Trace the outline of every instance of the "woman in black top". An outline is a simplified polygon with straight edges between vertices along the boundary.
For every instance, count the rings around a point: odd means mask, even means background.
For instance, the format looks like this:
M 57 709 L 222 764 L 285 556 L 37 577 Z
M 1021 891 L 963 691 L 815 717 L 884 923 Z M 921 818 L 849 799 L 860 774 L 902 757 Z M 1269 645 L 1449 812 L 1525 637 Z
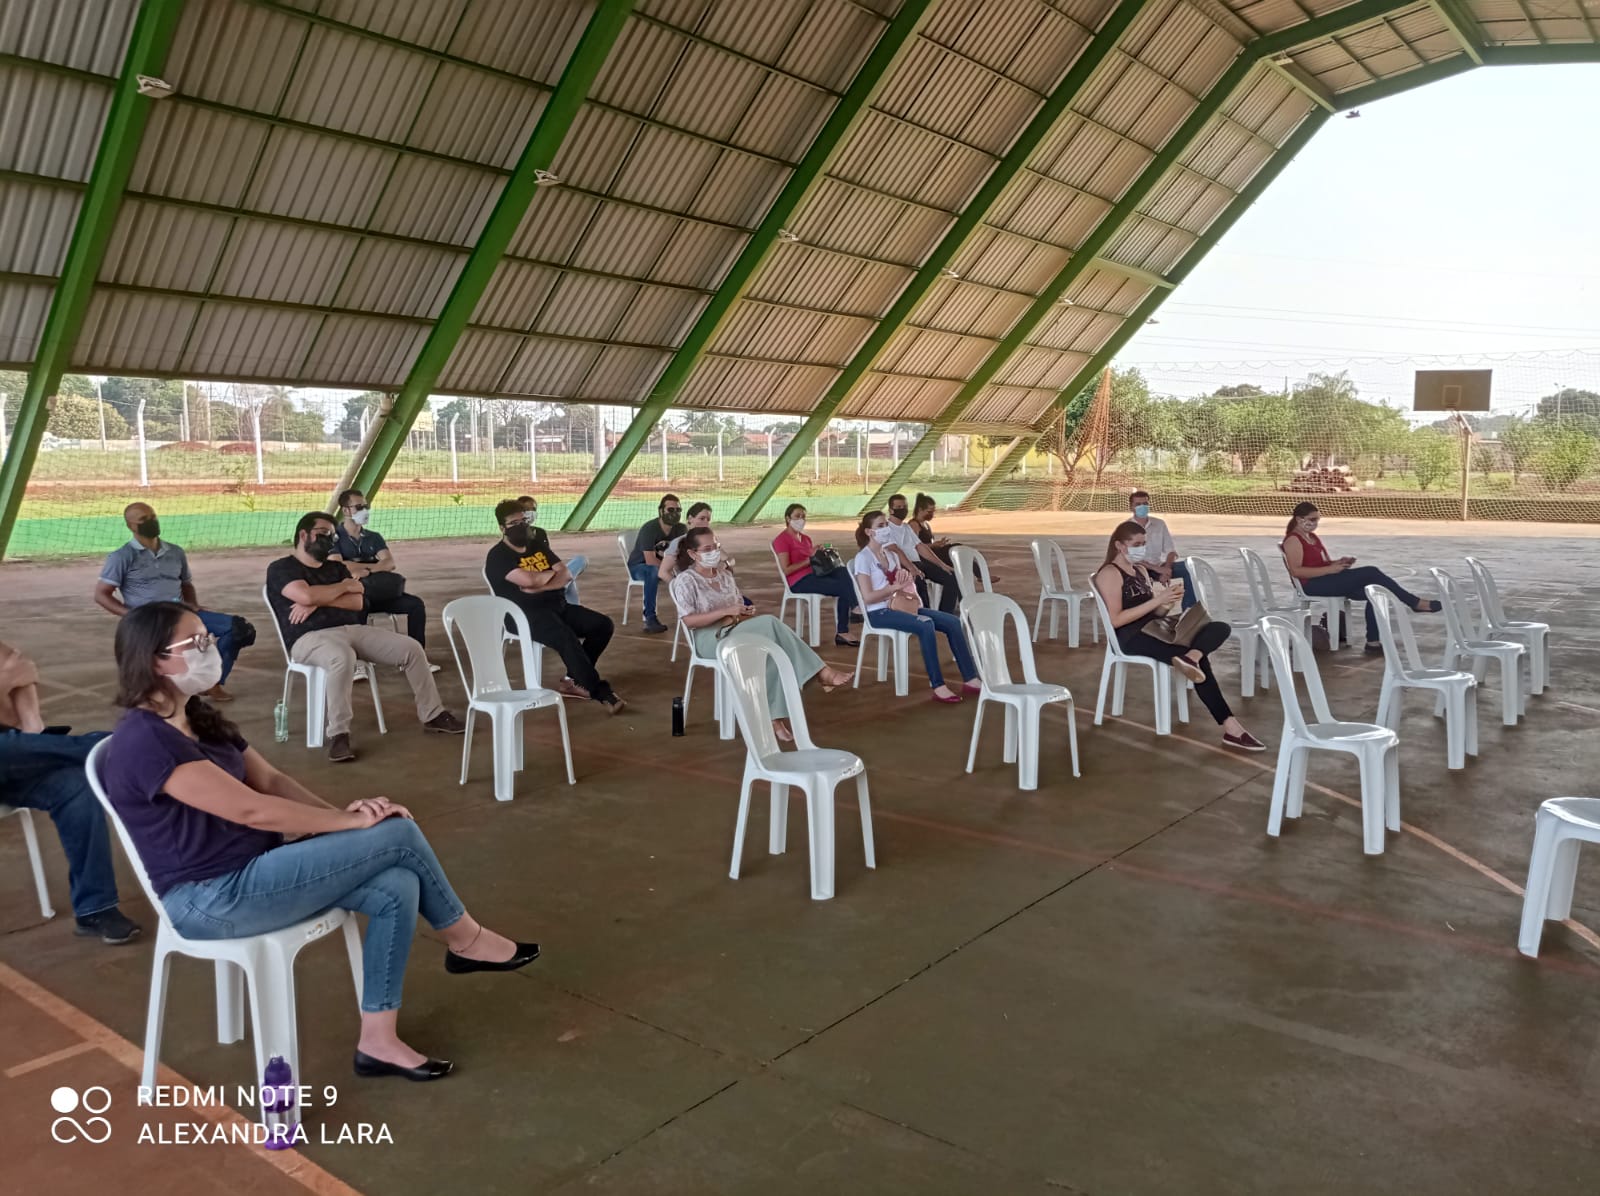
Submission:
M 950 551 L 951 541 L 944 537 L 935 537 L 930 525 L 931 520 L 936 510 L 936 501 L 930 496 L 924 493 L 918 493 L 912 511 L 912 517 L 908 522 L 916 533 L 920 542 L 928 546 L 947 567 L 953 568 Z
M 1223 730 L 1224 745 L 1247 751 L 1263 751 L 1265 745 L 1248 732 L 1233 714 L 1216 681 L 1209 656 L 1231 636 L 1230 624 L 1214 620 L 1198 630 L 1188 648 L 1166 642 L 1144 632 L 1145 626 L 1182 599 L 1182 584 L 1152 583 L 1143 563 L 1146 553 L 1145 530 L 1132 520 L 1121 523 L 1111 535 L 1105 562 L 1092 578 L 1107 608 L 1112 628 L 1124 653 L 1168 662 L 1175 670 L 1194 683 L 1197 695 Z

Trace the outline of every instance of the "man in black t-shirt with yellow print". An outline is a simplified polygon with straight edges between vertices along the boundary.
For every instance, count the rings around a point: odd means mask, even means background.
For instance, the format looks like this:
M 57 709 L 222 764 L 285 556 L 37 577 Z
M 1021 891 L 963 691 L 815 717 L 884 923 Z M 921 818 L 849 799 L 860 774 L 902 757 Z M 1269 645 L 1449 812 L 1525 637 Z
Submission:
M 569 673 L 555 688 L 568 696 L 593 698 L 614 715 L 625 709 L 625 703 L 598 673 L 596 663 L 613 636 L 614 624 L 610 617 L 566 601 L 565 589 L 572 579 L 566 566 L 550 545 L 547 532 L 530 524 L 519 500 L 508 499 L 495 506 L 495 517 L 503 536 L 486 554 L 485 571 L 493 593 L 516 603 L 527 616 L 532 640 L 556 650 Z

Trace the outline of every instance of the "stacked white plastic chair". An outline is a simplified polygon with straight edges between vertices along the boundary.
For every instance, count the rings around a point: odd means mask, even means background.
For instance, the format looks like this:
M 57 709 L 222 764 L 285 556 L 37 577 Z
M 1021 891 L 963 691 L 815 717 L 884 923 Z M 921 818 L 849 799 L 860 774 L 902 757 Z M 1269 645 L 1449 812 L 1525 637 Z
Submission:
M 618 534 L 616 538 L 623 567 L 624 576 L 626 580 L 623 608 L 622 625 L 627 625 L 630 612 L 632 591 L 637 588 L 642 596 L 645 590 L 645 583 L 632 577 L 628 562 L 631 552 L 626 535 Z
M 951 561 L 961 598 L 965 600 L 980 592 L 992 592 L 993 588 L 988 562 L 982 553 L 970 546 L 956 545 L 951 547 Z
M 895 694 L 904 698 L 909 692 L 909 648 L 911 636 L 908 632 L 874 626 L 862 593 L 860 575 L 851 570 L 850 577 L 858 608 L 863 612 L 864 622 L 859 629 L 859 647 L 852 686 L 859 689 L 863 672 L 863 664 L 868 643 L 877 639 L 877 680 L 883 682 L 886 678 L 890 653 L 893 657 Z
M 1241 696 L 1247 698 L 1254 696 L 1257 682 L 1264 688 L 1270 688 L 1270 668 L 1266 653 L 1262 648 L 1259 621 L 1238 619 L 1229 603 L 1223 586 L 1213 566 L 1203 558 L 1192 556 L 1185 560 L 1189 583 L 1194 587 L 1196 597 L 1213 620 L 1227 622 L 1232 629 L 1231 640 L 1239 646 Z
M 1507 726 L 1515 726 L 1525 708 L 1525 696 L 1522 689 L 1521 662 L 1527 654 L 1525 646 L 1512 640 L 1479 637 L 1471 612 L 1457 588 L 1455 579 L 1443 569 L 1433 567 L 1430 571 L 1438 585 L 1447 634 L 1443 665 L 1445 669 L 1456 669 L 1465 661 L 1469 661 L 1473 675 L 1483 681 L 1490 660 L 1499 662 L 1502 697 L 1502 723 Z
M 1268 615 L 1263 621 L 1263 635 L 1272 663 L 1285 716 L 1269 814 L 1268 835 L 1279 836 L 1284 817 L 1297 818 L 1302 814 L 1309 752 L 1315 750 L 1335 751 L 1356 756 L 1360 770 L 1363 850 L 1368 855 L 1381 854 L 1385 848 L 1385 830 L 1400 830 L 1400 807 L 1398 734 L 1390 728 L 1370 723 L 1335 720 L 1304 634 L 1288 619 Z M 1308 722 L 1300 706 L 1292 662 L 1297 647 L 1303 647 L 1306 664 L 1302 674 L 1315 721 Z
M 798 786 L 806 797 L 812 899 L 825 900 L 835 896 L 836 844 L 834 791 L 841 782 L 853 778 L 856 783 L 866 868 L 875 868 L 875 854 L 867 780 L 863 760 L 848 751 L 818 748 L 810 736 L 798 680 L 789 659 L 767 640 L 749 639 L 723 641 L 718 647 L 718 659 L 729 688 L 730 702 L 747 749 L 729 876 L 738 880 L 753 786 L 760 781 L 770 785 L 769 853 L 784 854 L 787 843 L 788 788 Z M 768 670 L 775 665 L 795 743 L 793 751 L 783 751 L 772 726 L 773 714 L 767 691 Z
M 263 584 L 262 599 L 268 610 L 268 620 L 274 629 L 286 664 L 282 701 L 287 708 L 290 702 L 293 677 L 304 677 L 307 692 L 306 745 L 310 749 L 322 748 L 325 738 L 327 673 L 323 667 L 294 661 L 291 657 L 275 614 L 268 599 L 268 588 Z M 370 686 L 379 732 L 386 733 L 386 725 L 376 679 L 376 670 L 369 662 L 357 660 L 353 674 L 353 681 L 367 681 Z
M 1060 603 L 1066 606 L 1068 621 L 1067 643 L 1070 648 L 1078 648 L 1080 643 L 1081 603 L 1091 600 L 1090 613 L 1091 632 L 1094 642 L 1099 643 L 1099 619 L 1088 588 L 1074 589 L 1071 584 L 1065 555 L 1059 544 L 1049 539 L 1037 538 L 1029 542 L 1041 588 L 1040 596 L 1032 629 L 1032 640 L 1037 642 L 1047 603 L 1050 611 L 1050 639 L 1056 639 L 1059 633 Z
M 487 714 L 491 721 L 495 799 L 508 802 L 514 797 L 515 773 L 525 767 L 523 716 L 532 709 L 556 708 L 569 784 L 575 784 L 567 722 L 561 694 L 538 686 L 540 649 L 531 639 L 526 614 L 515 603 L 497 596 L 467 596 L 450 601 L 442 611 L 442 620 L 468 698 L 460 783 L 467 783 L 476 714 Z M 504 657 L 503 638 L 507 618 L 512 620 L 522 657 L 524 677 L 532 679 L 533 686 L 516 690 L 511 686 Z M 462 658 L 461 645 L 466 646 L 466 660 Z
M 980 687 L 966 771 L 973 772 L 986 703 L 995 702 L 1004 706 L 1004 762 L 1018 764 L 1019 789 L 1035 790 L 1038 786 L 1042 710 L 1047 704 L 1066 703 L 1067 727 L 1073 775 L 1080 777 L 1073 698 L 1066 686 L 1040 682 L 1022 609 L 1008 596 L 989 593 L 975 595 L 963 602 L 960 619 L 979 672 Z M 1016 634 L 1022 681 L 1013 681 L 1009 666 L 1006 637 L 1008 623 Z
M 1478 755 L 1477 681 L 1471 672 L 1423 666 L 1408 609 L 1382 586 L 1366 586 L 1367 600 L 1376 617 L 1385 659 L 1385 668 L 1376 721 L 1398 733 L 1405 689 L 1419 689 L 1436 694 L 1446 716 L 1447 768 L 1464 768 L 1466 754 Z
M 296 1083 L 308 1083 L 300 1067 L 293 964 L 302 947 L 342 930 L 359 1007 L 363 986 L 363 966 L 360 934 L 353 914 L 334 908 L 291 926 L 264 934 L 231 939 L 191 940 L 177 932 L 150 881 L 135 845 L 102 785 L 101 770 L 110 738 L 93 747 L 84 765 L 88 781 L 102 805 L 158 920 L 140 1086 L 153 1091 L 156 1086 L 170 961 L 173 954 L 214 961 L 219 1042 L 227 1045 L 243 1038 L 244 1004 L 247 987 L 256 1059 L 251 1087 L 259 1083 L 272 1056 L 280 1055 L 288 1062 Z
M 1187 698 L 1189 682 L 1166 662 L 1147 657 L 1127 654 L 1122 649 L 1103 597 L 1091 582 L 1091 590 L 1099 617 L 1106 629 L 1106 645 L 1094 722 L 1097 726 L 1103 723 L 1108 693 L 1112 696 L 1111 715 L 1118 718 L 1123 713 L 1127 669 L 1131 667 L 1146 668 L 1153 674 L 1154 724 L 1157 735 L 1171 734 L 1171 713 L 1175 701 L 1180 721 L 1189 722 Z
M 15 817 L 21 825 L 32 872 L 41 913 L 48 920 L 56 915 L 51 904 L 32 810 L 0 803 L 0 819 Z
M 1532 957 L 1538 956 L 1545 920 L 1566 920 L 1571 913 L 1580 849 L 1583 842 L 1600 843 L 1600 798 L 1561 797 L 1542 801 L 1535 818 L 1535 834 L 1525 892 L 1518 944 L 1520 953 Z
M 1527 648 L 1530 674 L 1530 690 L 1533 695 L 1542 695 L 1549 681 L 1548 624 L 1543 622 L 1508 619 L 1493 574 L 1477 558 L 1465 557 L 1478 597 L 1484 635 L 1492 638 L 1520 642 Z
M 797 593 L 790 588 L 784 564 L 776 549 L 772 547 L 771 552 L 778 571 L 783 592 L 779 615 L 780 621 L 786 620 L 789 603 L 795 603 L 794 628 L 798 635 L 806 636 L 804 621 L 809 614 L 809 644 L 813 647 L 819 646 L 821 641 L 822 593 Z

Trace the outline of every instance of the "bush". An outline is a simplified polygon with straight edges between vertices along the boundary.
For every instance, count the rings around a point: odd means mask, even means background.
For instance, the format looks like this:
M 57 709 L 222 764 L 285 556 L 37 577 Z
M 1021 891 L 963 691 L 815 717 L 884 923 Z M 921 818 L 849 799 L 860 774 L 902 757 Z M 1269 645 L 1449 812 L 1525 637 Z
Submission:
M 98 441 L 100 436 L 100 410 L 96 400 L 68 394 L 61 394 L 56 397 L 46 428 L 52 434 L 63 438 Z M 109 439 L 124 440 L 130 436 L 128 424 L 115 408 L 107 404 L 104 410 L 106 435 Z
M 1546 484 L 1560 490 L 1565 490 L 1592 471 L 1600 454 L 1600 442 L 1585 432 L 1573 429 L 1563 429 L 1551 433 L 1533 461 L 1534 470 Z
M 1454 474 L 1459 450 L 1457 445 L 1449 437 L 1427 429 L 1412 432 L 1409 452 L 1412 469 L 1420 489 L 1425 491 L 1436 482 L 1443 482 Z

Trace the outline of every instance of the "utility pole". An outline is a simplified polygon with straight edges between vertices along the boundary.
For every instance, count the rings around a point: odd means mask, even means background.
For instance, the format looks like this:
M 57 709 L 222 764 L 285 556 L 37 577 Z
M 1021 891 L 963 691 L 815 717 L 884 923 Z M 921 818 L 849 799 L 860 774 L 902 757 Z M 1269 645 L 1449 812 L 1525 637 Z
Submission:
M 145 406 L 145 399 L 140 399 L 136 414 L 136 425 L 140 464 L 140 488 L 148 488 L 149 484 L 148 475 L 144 418 Z

